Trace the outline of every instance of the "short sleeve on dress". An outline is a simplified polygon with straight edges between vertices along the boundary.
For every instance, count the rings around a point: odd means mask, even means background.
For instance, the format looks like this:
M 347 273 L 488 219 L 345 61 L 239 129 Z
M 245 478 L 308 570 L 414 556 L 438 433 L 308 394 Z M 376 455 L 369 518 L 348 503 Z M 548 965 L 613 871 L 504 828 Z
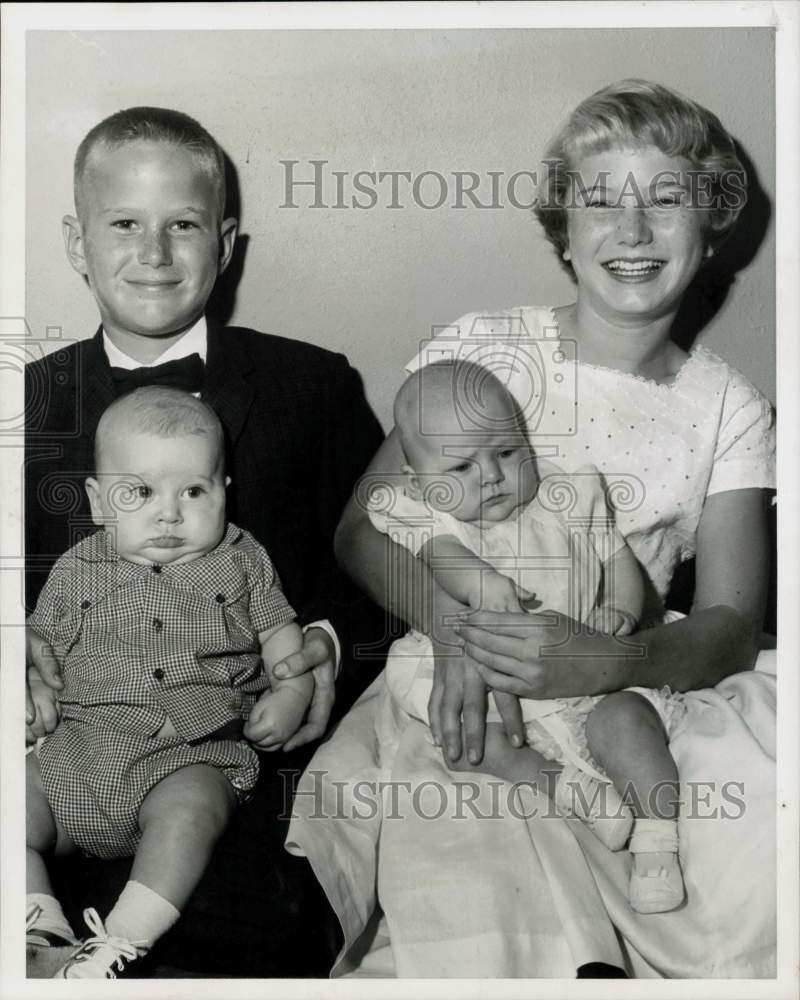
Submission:
M 369 499 L 368 512 L 371 522 L 376 529 L 389 536 L 392 541 L 411 551 L 415 555 L 435 536 L 454 535 L 460 538 L 460 522 L 447 513 L 434 510 L 422 501 L 411 498 L 402 488 L 394 487 L 388 490 L 384 487 L 379 494 Z
M 775 488 L 775 441 L 774 414 L 770 403 L 742 376 L 735 375 L 727 386 L 707 494 L 747 488 Z

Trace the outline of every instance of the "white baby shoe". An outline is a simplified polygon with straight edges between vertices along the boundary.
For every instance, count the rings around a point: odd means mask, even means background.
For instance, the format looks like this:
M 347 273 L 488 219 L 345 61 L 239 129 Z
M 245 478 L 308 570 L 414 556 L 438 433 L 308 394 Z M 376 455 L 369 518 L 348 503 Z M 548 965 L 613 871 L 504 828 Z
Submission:
M 642 914 L 667 912 L 679 908 L 685 897 L 685 889 L 678 854 L 677 820 L 636 819 L 629 850 L 634 857 L 629 885 L 629 899 L 632 910 Z

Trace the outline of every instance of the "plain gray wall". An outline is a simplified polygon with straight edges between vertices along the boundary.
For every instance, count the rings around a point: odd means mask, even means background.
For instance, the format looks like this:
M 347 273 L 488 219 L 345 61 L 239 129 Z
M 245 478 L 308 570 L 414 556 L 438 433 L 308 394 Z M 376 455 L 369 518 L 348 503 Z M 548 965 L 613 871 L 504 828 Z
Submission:
M 101 118 L 124 107 L 146 104 L 176 107 L 198 118 L 218 139 L 237 167 L 246 251 L 231 321 L 344 351 L 362 373 L 371 403 L 386 427 L 403 366 L 433 325 L 446 324 L 467 311 L 524 304 L 571 302 L 574 290 L 529 212 L 507 205 L 502 209 L 455 208 L 454 170 L 481 174 L 480 200 L 489 199 L 488 171 L 535 170 L 549 136 L 572 106 L 599 87 L 624 76 L 643 76 L 674 87 L 715 111 L 748 155 L 762 191 L 758 216 L 766 220 L 774 194 L 773 32 L 769 29 L 706 29 L 343 31 L 30 32 L 27 55 L 27 318 L 34 337 L 45 338 L 46 327 L 60 327 L 68 338 L 92 335 L 98 319 L 90 294 L 66 262 L 60 232 L 60 217 L 72 209 L 71 164 L 79 139 Z M 756 256 L 737 272 L 735 285 L 699 339 L 737 366 L 774 400 L 774 220 L 749 239 Z M 297 177 L 311 177 L 310 159 L 326 160 L 326 200 L 336 201 L 332 170 L 348 171 L 347 200 L 353 194 L 351 176 L 361 170 L 437 171 L 449 180 L 448 201 L 438 210 L 417 207 L 401 185 L 402 209 L 389 209 L 388 181 L 379 184 L 380 204 L 371 210 L 309 208 L 314 191 L 297 188 L 298 209 L 285 208 L 285 159 L 298 160 Z M 430 203 L 438 192 L 431 177 L 419 192 Z M 531 192 L 523 179 L 518 188 L 520 201 Z

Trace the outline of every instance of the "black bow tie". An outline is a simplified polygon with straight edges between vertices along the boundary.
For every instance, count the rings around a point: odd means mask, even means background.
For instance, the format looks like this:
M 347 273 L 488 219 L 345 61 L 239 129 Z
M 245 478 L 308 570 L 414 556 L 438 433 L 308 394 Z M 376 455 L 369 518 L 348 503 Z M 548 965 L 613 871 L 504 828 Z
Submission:
M 152 367 L 142 367 L 130 370 L 112 366 L 111 371 L 117 396 L 119 396 L 144 386 L 154 385 L 174 387 L 191 393 L 198 392 L 202 389 L 204 374 L 204 364 L 199 354 L 195 353 L 187 357 Z

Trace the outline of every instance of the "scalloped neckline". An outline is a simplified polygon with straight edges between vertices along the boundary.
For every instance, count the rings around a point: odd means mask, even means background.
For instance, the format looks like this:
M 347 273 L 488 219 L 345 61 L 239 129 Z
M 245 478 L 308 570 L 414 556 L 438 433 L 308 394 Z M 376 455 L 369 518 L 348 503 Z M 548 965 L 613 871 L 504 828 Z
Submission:
M 697 354 L 704 349 L 702 345 L 695 345 L 691 349 L 670 382 L 660 382 L 652 378 L 610 367 L 577 360 L 572 363 L 582 368 L 610 374 L 641 383 L 659 389 L 670 391 L 679 383 L 687 369 L 696 359 Z M 560 324 L 556 316 L 554 307 L 548 306 L 547 308 L 558 333 L 557 339 L 561 344 L 561 329 Z

